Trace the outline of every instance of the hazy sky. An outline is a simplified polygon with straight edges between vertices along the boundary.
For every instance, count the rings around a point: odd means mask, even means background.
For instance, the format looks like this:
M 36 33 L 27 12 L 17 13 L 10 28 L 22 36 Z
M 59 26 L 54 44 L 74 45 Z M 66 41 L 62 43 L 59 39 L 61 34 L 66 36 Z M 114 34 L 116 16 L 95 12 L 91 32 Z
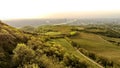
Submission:
M 77 16 L 79 17 L 80 15 L 84 17 L 87 16 L 85 17 L 89 16 L 102 15 L 106 14 L 110 15 L 115 14 L 119 14 L 120 8 L 120 0 L 0 0 L 0 19 L 11 19 L 28 18 L 48 18 L 61 17 L 65 18 L 63 17 Z

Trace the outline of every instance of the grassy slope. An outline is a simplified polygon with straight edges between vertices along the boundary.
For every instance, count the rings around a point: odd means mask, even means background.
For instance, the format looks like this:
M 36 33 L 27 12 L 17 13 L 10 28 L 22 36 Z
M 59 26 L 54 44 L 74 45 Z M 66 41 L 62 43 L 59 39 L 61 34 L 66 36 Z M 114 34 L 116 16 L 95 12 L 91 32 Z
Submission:
M 5 51 L 9 50 L 7 51 L 12 51 L 12 49 L 16 46 L 17 42 L 26 42 L 26 38 L 25 34 L 21 31 L 17 29 L 5 24 L 1 22 L 0 23 L 0 47 L 4 49 Z M 0 50 L 1 50 L 1 49 L 0 48 Z
M 102 36 L 105 40 L 112 40 L 113 41 L 120 42 L 120 38 L 114 38 L 110 37 Z
M 27 38 L 28 39 L 26 34 L 25 34 L 21 31 L 15 28 L 3 23 L 0 21 L 0 68 L 9 68 L 10 67 L 12 63 L 10 63 L 12 58 L 12 56 L 10 56 L 14 53 L 12 52 L 15 47 L 16 47 L 17 43 L 20 43 L 18 42 L 23 43 L 27 42 Z
M 51 40 L 51 41 L 61 44 L 66 50 L 66 51 L 79 57 L 80 59 L 80 61 L 84 61 L 90 65 L 90 68 L 100 68 L 93 63 L 89 61 L 78 52 L 72 47 L 72 45 L 65 39 L 61 38 L 59 39 L 55 39 Z
M 116 46 L 113 44 L 103 39 L 101 36 L 93 34 L 80 32 L 79 35 L 79 36 L 74 37 L 70 38 L 75 42 L 79 44 L 81 48 L 84 48 L 88 50 L 89 51 L 94 52 L 99 55 L 102 56 L 106 57 L 107 58 L 112 59 L 114 61 L 120 62 L 119 58 L 120 60 L 120 47 Z
M 94 52 L 98 55 L 111 59 L 116 62 L 118 63 L 120 62 L 119 58 L 120 60 L 120 47 L 113 44 L 107 41 L 105 40 L 107 39 L 102 39 L 104 38 L 99 35 L 90 33 L 79 32 L 79 34 L 77 36 L 71 37 L 71 41 L 72 40 L 80 45 L 80 47 L 92 52 Z M 81 59 L 82 60 L 84 60 L 89 63 L 88 61 L 83 58 L 82 59 L 79 53 L 78 55 L 78 51 L 77 53 L 73 47 L 72 47 L 70 43 L 69 43 L 64 39 L 53 39 L 55 40 L 51 40 L 58 43 L 62 45 L 67 49 L 65 50 L 71 53 L 75 53 L 74 54 L 79 56 Z M 67 34 L 71 31 L 71 26 L 65 26 L 67 25 L 62 26 L 58 25 L 59 26 L 44 27 L 45 28 L 51 30 L 56 31 Z M 105 29 L 101 30 L 92 29 L 90 30 L 89 28 L 90 32 L 106 32 L 106 31 Z M 47 33 L 50 34 L 52 33 Z

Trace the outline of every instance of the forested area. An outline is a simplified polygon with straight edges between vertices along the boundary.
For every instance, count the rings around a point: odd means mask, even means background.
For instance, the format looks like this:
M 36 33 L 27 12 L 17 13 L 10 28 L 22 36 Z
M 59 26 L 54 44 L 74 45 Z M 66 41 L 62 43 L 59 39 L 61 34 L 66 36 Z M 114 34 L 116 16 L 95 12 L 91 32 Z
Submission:
M 88 60 L 80 54 L 79 53 L 79 52 L 83 54 L 87 57 L 93 60 L 101 66 L 108 68 L 116 68 L 120 66 L 119 63 L 118 59 L 119 59 L 120 48 L 118 43 L 120 39 L 118 38 L 120 37 L 119 30 L 118 31 L 115 27 L 111 29 L 105 26 L 101 25 L 95 27 L 87 25 L 86 26 L 82 26 L 62 25 L 48 25 L 36 27 L 28 26 L 23 27 L 18 29 L 5 24 L 1 22 L 0 23 L 0 68 L 100 68 L 99 66 Z M 110 54 L 111 50 L 113 55 Z

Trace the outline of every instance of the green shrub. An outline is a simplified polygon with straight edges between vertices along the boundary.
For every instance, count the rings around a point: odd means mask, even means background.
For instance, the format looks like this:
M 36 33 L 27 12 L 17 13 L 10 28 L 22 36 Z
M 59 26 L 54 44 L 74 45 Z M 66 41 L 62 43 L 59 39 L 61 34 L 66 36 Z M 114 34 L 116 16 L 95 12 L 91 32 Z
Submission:
M 13 51 L 14 55 L 13 56 L 13 62 L 17 65 L 22 65 L 26 63 L 26 62 L 30 62 L 33 58 L 34 60 L 35 52 L 33 50 L 24 44 L 18 44 L 17 46 Z
M 71 34 L 69 35 L 73 36 L 77 34 L 77 32 L 75 31 L 73 31 L 69 33 Z

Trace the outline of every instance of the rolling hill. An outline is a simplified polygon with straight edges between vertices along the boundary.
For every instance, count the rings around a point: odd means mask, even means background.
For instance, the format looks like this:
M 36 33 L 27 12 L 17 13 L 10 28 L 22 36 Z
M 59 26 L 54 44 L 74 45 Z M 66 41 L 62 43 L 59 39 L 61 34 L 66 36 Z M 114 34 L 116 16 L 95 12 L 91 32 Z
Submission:
M 120 55 L 119 39 L 120 33 L 119 35 L 119 30 L 118 28 L 117 30 L 115 24 L 114 26 L 110 25 L 108 28 L 108 24 L 102 25 L 83 25 L 79 26 L 73 25 L 46 25 L 37 27 L 29 26 L 22 28 L 18 29 L 10 26 L 1 22 L 0 23 L 0 68 L 18 68 L 16 67 L 23 68 L 105 68 L 118 68 L 120 67 L 119 63 Z M 114 28 L 109 28 L 112 27 Z
M 50 37 L 41 36 L 37 35 L 27 34 L 25 32 L 12 27 L 1 22 L 0 23 L 0 58 L 0 67 L 3 68 L 14 68 L 18 67 L 27 68 L 31 67 L 40 68 L 44 67 L 45 68 L 53 68 L 54 65 L 55 67 L 59 68 L 63 68 L 67 67 L 74 68 L 72 67 L 79 68 L 79 67 L 86 68 L 100 68 L 100 67 L 89 61 L 85 58 L 80 55 L 72 46 L 71 44 L 63 39 L 63 42 L 64 40 L 66 44 L 56 43 L 47 42 L 47 41 L 41 39 L 46 39 Z M 68 45 L 68 47 L 71 47 L 70 52 L 66 50 L 66 46 L 65 48 L 64 45 Z M 74 52 L 77 54 L 70 54 Z
M 27 35 L 25 34 L 21 31 L 17 29 L 5 24 L 0 21 L 0 52 L 1 56 L 0 54 L 1 60 L 0 59 L 1 64 L 0 62 L 0 67 L 4 66 L 9 67 L 10 65 L 10 64 L 6 62 L 10 62 L 11 57 L 9 56 L 14 53 L 12 53 L 12 52 L 15 47 L 16 47 L 17 43 L 24 42 L 22 43 L 26 43 L 28 39 Z

